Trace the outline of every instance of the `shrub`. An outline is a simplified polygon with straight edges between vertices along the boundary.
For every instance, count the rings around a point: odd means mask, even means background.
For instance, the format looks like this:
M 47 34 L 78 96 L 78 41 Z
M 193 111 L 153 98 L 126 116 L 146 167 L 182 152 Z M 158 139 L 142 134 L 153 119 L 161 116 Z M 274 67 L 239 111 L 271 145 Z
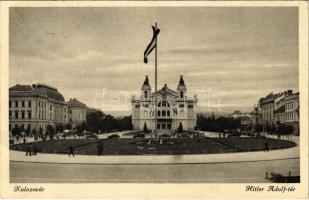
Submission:
M 109 139 L 113 139 L 114 138 L 118 139 L 120 136 L 116 134 L 111 134 L 113 135 L 109 135 L 108 138 Z
M 146 122 L 144 124 L 143 131 L 144 133 L 148 133 L 149 132 L 148 129 Z
M 178 129 L 178 133 L 182 133 L 183 131 L 183 127 L 181 122 L 180 121 Z

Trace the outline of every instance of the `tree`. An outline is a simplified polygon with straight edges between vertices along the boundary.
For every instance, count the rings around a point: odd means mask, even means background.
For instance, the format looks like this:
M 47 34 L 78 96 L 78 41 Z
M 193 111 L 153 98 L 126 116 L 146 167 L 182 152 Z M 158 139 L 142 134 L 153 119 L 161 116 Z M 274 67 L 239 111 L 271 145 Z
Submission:
M 148 133 L 149 132 L 148 129 L 146 122 L 144 124 L 143 131 L 144 133 Z
M 32 131 L 32 135 L 34 136 L 34 140 L 38 140 L 38 136 L 37 133 L 36 128 L 33 128 Z
M 178 133 L 182 133 L 183 131 L 183 126 L 181 122 L 180 121 L 178 129 Z
M 48 125 L 47 128 L 47 134 L 48 134 L 50 139 L 54 139 L 53 138 L 55 131 L 52 125 Z
M 291 125 L 287 125 L 283 123 L 278 123 L 278 130 L 279 134 L 284 135 L 292 134 L 294 131 L 294 127 Z
M 28 125 L 26 131 L 26 136 L 30 136 L 31 130 L 30 125 Z
M 14 127 L 12 130 L 13 137 L 14 136 L 20 136 L 22 131 L 20 127 Z
M 58 124 L 56 124 L 55 130 L 57 133 L 62 132 L 63 132 L 64 128 L 64 125 L 60 123 Z
M 67 130 L 71 130 L 72 129 L 72 125 L 70 123 L 66 123 L 68 124 L 65 124 L 65 129 Z
M 258 123 L 255 125 L 255 132 L 259 133 L 263 131 L 263 125 Z

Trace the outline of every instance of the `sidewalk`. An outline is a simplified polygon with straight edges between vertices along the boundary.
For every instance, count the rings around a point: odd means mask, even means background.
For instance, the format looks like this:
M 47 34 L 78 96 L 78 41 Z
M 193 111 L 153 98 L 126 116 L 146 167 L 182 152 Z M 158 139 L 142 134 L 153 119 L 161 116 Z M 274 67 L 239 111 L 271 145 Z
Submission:
M 299 158 L 299 147 L 298 145 L 295 147 L 286 149 L 274 150 L 267 152 L 262 151 L 256 152 L 227 153 L 225 154 L 211 154 L 189 155 L 145 155 L 117 156 L 115 155 L 111 156 L 81 155 L 77 155 L 74 157 L 70 157 L 66 154 L 46 154 L 40 153 L 35 156 L 25 156 L 25 152 L 14 151 L 10 151 L 10 161 L 32 162 L 55 163 L 61 163 L 104 164 L 175 164 L 198 163 L 221 163 L 244 162 L 253 162 L 260 161 L 277 160 Z

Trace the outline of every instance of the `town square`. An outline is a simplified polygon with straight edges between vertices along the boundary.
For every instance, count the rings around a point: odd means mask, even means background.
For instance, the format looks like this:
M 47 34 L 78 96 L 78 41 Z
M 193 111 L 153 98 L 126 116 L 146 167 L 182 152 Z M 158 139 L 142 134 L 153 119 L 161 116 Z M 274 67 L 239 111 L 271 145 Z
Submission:
M 10 51 L 8 115 L 8 124 L 10 171 L 10 183 L 300 183 L 300 139 L 301 135 L 300 116 L 299 64 L 298 45 L 298 11 L 292 8 L 247 8 L 243 7 L 225 8 L 148 7 L 142 8 L 107 7 L 101 8 L 14 8 L 10 10 Z

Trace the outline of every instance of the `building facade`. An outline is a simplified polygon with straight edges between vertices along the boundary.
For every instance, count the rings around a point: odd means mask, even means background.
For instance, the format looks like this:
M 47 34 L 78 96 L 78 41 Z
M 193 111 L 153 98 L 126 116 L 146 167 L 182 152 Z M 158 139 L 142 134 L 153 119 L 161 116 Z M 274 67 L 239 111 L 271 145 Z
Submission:
M 86 122 L 86 120 L 87 106 L 83 103 L 79 101 L 75 98 L 72 99 L 71 99 L 67 102 L 68 110 L 68 116 L 69 120 L 68 120 L 70 124 L 71 124 L 73 129 L 77 127 L 76 126 L 81 124 L 82 122 Z
M 131 100 L 132 108 L 132 122 L 134 130 L 143 130 L 144 125 L 146 124 L 147 128 L 152 131 L 156 128 L 159 134 L 162 133 L 169 132 L 177 130 L 181 123 L 184 130 L 194 130 L 196 123 L 196 109 L 197 97 L 191 98 L 186 95 L 187 89 L 182 75 L 180 78 L 178 86 L 176 91 L 169 88 L 166 84 L 160 89 L 156 92 L 152 92 L 151 86 L 150 86 L 148 77 L 147 75 L 141 89 L 141 95 L 139 99 L 133 96 Z
M 58 124 L 64 124 L 67 119 L 67 115 L 64 114 L 67 112 L 67 107 L 64 98 L 61 93 L 60 94 L 56 88 L 44 84 L 22 85 L 17 84 L 9 89 L 9 131 L 12 133 L 13 129 L 20 128 L 26 131 L 31 131 L 31 133 L 38 132 L 45 133 L 48 125 L 50 125 L 54 127 Z
M 298 133 L 299 131 L 299 92 L 295 93 L 294 94 L 292 90 L 288 90 L 277 94 L 272 93 L 261 99 L 259 101 L 259 108 L 261 112 L 261 124 L 265 125 L 269 124 L 267 125 L 282 123 L 286 124 L 293 125 L 295 131 L 293 132 Z
M 54 87 L 43 84 L 22 85 L 18 84 L 9 89 L 9 130 L 12 134 L 17 128 L 23 132 L 32 133 L 40 133 L 45 134 L 47 130 L 47 126 L 52 126 L 55 130 L 58 125 L 63 127 L 65 124 L 72 123 L 72 128 L 86 120 L 86 105 L 75 99 L 72 99 L 66 103 L 62 94 Z

